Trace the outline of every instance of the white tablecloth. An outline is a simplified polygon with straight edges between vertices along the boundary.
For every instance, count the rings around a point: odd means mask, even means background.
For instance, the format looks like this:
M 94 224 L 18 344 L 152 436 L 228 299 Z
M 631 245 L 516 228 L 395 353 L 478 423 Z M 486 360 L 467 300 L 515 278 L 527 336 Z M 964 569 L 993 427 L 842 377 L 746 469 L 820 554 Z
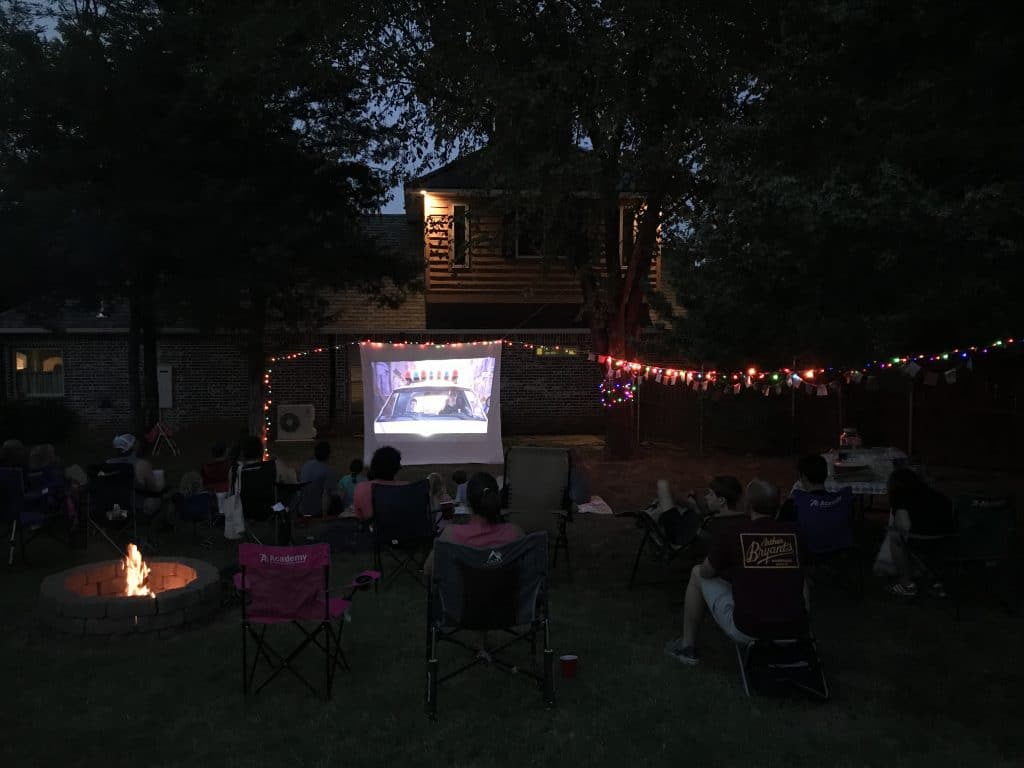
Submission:
M 891 447 L 844 449 L 823 454 L 828 466 L 829 477 L 826 481 L 826 488 L 833 491 L 849 486 L 855 495 L 883 495 L 887 493 L 887 480 L 893 469 L 895 461 L 907 459 L 906 454 L 899 449 Z M 872 477 L 854 480 L 836 480 L 834 466 L 839 457 L 839 451 L 844 454 L 846 462 L 853 464 L 867 464 L 871 469 Z

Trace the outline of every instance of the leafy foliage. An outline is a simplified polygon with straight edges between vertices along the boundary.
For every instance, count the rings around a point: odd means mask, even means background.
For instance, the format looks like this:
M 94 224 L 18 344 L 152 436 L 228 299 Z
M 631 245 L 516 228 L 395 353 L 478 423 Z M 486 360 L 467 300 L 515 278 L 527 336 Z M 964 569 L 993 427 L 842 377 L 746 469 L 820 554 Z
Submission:
M 818 3 L 785 2 L 773 30 L 773 48 L 751 69 L 750 85 L 736 113 L 710 133 L 702 172 L 715 183 L 688 227 L 676 230 L 666 246 L 679 270 L 675 279 L 689 318 L 678 325 L 681 346 L 706 359 L 786 364 L 790 359 L 862 362 L 865 357 L 960 343 L 1016 331 L 1024 317 L 1017 300 L 1022 287 L 1021 233 L 1024 222 L 1024 157 L 1018 145 L 1024 124 L 1024 97 L 1010 84 L 1022 48 L 1002 7 L 951 2 L 859 3 L 831 0 Z
M 378 207 L 394 176 L 384 169 L 400 148 L 401 132 L 386 124 L 354 60 L 369 27 L 358 11 L 344 4 L 226 3 L 209 0 L 111 0 L 105 3 L 41 4 L 57 12 L 56 34 L 39 34 L 22 4 L 2 17 L 0 72 L 7 75 L 0 104 L 0 221 L 21 255 L 14 267 L 21 290 L 128 298 L 134 322 L 151 342 L 159 324 L 179 318 L 204 327 L 247 328 L 253 384 L 261 378 L 266 330 L 316 326 L 324 320 L 322 289 L 342 282 L 371 289 L 391 285 L 386 298 L 395 300 L 420 267 L 380 253 L 358 227 L 358 215 Z M 39 259 L 49 265 L 45 280 L 35 267 Z

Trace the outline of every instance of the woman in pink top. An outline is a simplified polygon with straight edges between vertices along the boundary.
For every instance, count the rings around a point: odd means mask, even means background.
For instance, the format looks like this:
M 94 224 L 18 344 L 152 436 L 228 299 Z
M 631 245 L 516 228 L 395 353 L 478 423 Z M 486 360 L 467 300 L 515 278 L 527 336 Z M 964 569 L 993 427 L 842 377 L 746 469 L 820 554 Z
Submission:
M 500 546 L 522 538 L 525 534 L 518 525 L 502 522 L 500 496 L 495 478 L 487 473 L 477 473 L 469 480 L 467 490 L 468 502 L 472 513 L 467 523 L 447 526 L 438 538 L 442 541 L 447 541 L 478 548 Z M 428 574 L 432 571 L 432 553 L 424 565 L 424 571 Z
M 353 511 L 360 520 L 368 520 L 373 517 L 372 498 L 372 488 L 373 484 L 396 485 L 404 485 L 406 481 L 396 481 L 395 478 L 401 467 L 401 455 L 398 450 L 390 446 L 384 446 L 376 450 L 370 462 L 369 480 L 358 483 L 355 487 L 353 493 Z

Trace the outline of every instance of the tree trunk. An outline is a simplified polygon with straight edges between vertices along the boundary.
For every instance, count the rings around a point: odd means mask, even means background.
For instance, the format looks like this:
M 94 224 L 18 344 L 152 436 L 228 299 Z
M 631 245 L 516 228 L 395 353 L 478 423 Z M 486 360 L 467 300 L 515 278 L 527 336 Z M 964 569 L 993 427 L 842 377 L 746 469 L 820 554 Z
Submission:
M 265 343 L 267 300 L 265 294 L 255 291 L 252 296 L 252 315 L 247 343 L 248 381 L 248 428 L 251 435 L 262 437 L 265 420 L 264 403 L 264 378 L 267 364 Z M 270 438 L 268 433 L 266 440 Z

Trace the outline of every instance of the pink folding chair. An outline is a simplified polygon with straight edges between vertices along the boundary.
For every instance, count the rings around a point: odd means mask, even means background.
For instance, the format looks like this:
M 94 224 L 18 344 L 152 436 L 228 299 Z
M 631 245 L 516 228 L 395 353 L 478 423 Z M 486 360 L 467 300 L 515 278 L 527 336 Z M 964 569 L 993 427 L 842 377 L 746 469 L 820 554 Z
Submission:
M 324 653 L 324 695 L 330 700 L 335 673 L 340 668 L 351 670 L 341 648 L 341 636 L 345 614 L 351 605 L 354 592 L 368 582 L 365 576 L 353 582 L 347 596 L 332 596 L 329 584 L 330 549 L 328 544 L 282 547 L 245 543 L 239 545 L 239 563 L 241 568 L 237 582 L 242 598 L 243 690 L 247 696 L 254 687 L 258 661 L 263 658 L 269 667 L 266 677 L 255 688 L 256 694 L 286 669 L 315 693 L 320 692 L 296 667 L 294 662 L 305 649 L 314 646 Z M 267 642 L 266 633 L 270 625 L 291 623 L 304 635 L 302 641 L 287 655 L 281 654 Z M 248 639 L 255 641 L 255 650 L 250 664 Z

